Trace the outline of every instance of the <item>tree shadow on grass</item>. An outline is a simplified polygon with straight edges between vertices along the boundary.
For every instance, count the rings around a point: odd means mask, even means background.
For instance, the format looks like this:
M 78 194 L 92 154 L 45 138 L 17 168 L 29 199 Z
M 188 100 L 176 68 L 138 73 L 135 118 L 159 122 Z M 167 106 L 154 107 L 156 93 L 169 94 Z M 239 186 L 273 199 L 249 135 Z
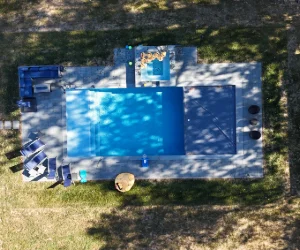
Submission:
M 290 225 L 291 231 L 292 231 L 290 237 L 289 249 L 299 249 L 300 243 L 300 219 L 298 218 Z
M 9 160 L 16 158 L 22 155 L 20 152 L 21 148 L 14 150 L 9 152 L 5 154 L 6 158 Z
M 290 174 L 290 180 L 291 194 L 300 196 L 300 150 L 298 145 L 300 138 L 299 126 L 300 122 L 300 112 L 299 105 L 300 107 L 299 96 L 300 90 L 299 86 L 300 80 L 300 74 L 297 70 L 293 70 L 290 84 L 287 84 L 288 97 L 289 125 L 289 145 L 290 147 L 289 152 Z M 298 61 L 300 65 L 300 58 L 299 56 Z
M 171 207 L 165 206 L 165 207 L 127 208 L 119 208 L 115 209 L 109 213 L 102 214 L 97 222 L 92 222 L 92 226 L 87 229 L 87 234 L 100 241 L 104 241 L 104 245 L 99 249 L 156 249 L 157 247 L 167 249 L 176 249 L 181 245 L 189 246 L 193 242 L 200 244 L 217 241 L 219 237 L 224 238 L 231 233 L 234 227 L 234 222 L 219 235 L 217 233 L 219 225 L 224 225 L 224 217 L 231 211 L 213 210 L 208 211 L 200 208 L 190 209 L 175 207 Z
M 10 166 L 10 170 L 14 173 L 24 170 L 23 163 L 20 163 L 11 167 Z
M 258 237 L 263 237 L 264 244 L 270 244 L 273 248 L 277 247 L 281 249 L 298 249 L 300 239 L 299 235 L 300 224 L 300 220 L 294 217 L 294 209 L 285 204 L 281 205 L 275 204 L 266 206 L 256 206 L 235 208 L 215 206 L 159 206 L 137 207 L 119 207 L 104 213 L 101 213 L 99 219 L 92 221 L 90 226 L 86 229 L 86 233 L 103 244 L 99 249 L 178 249 L 180 245 L 184 249 L 194 249 L 198 248 L 217 249 L 234 249 L 238 246 L 247 249 L 254 247 L 255 249 L 255 244 L 262 244 Z

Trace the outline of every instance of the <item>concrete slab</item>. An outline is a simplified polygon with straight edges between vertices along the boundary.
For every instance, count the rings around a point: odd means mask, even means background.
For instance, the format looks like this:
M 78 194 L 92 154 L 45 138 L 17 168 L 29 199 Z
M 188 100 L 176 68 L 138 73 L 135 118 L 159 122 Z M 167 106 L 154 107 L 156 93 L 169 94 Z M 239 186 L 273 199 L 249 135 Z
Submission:
M 184 47 L 178 46 L 180 47 L 175 47 L 175 59 L 177 63 L 181 63 L 182 62 L 186 65 L 197 65 L 197 48 L 195 47 Z
M 19 130 L 18 129 L 20 128 L 20 124 L 19 121 L 13 121 L 12 124 L 13 129 Z
M 4 121 L 4 129 L 11 129 L 12 128 L 12 124 L 11 121 Z
M 114 66 L 92 67 L 66 67 L 60 82 L 59 85 L 64 86 L 69 85 L 73 85 L 77 88 L 93 88 L 91 87 L 100 88 L 120 88 L 118 87 L 126 88 L 126 67 L 124 63 L 124 65 Z
M 100 156 L 82 159 L 72 158 L 67 157 L 66 116 L 65 95 L 62 87 L 68 85 L 74 85 L 78 88 L 100 88 L 133 87 L 134 78 L 127 76 L 128 71 L 125 64 L 127 59 L 132 57 L 121 49 L 116 55 L 120 54 L 124 57 L 115 59 L 115 66 L 92 67 L 67 67 L 60 81 L 51 84 L 52 92 L 35 94 L 37 101 L 37 113 L 22 113 L 22 137 L 24 143 L 35 137 L 39 136 L 46 144 L 45 151 L 49 157 L 57 157 L 57 165 L 71 163 L 72 172 L 75 173 L 82 169 L 87 170 L 88 180 L 111 179 L 121 172 L 132 172 L 139 179 L 184 178 L 263 178 L 263 169 L 262 138 L 255 140 L 249 138 L 249 131 L 254 130 L 262 131 L 262 113 L 253 116 L 248 113 L 248 107 L 253 104 L 262 107 L 261 84 L 261 63 L 215 64 L 195 64 L 196 60 L 195 49 L 191 49 L 181 52 L 176 52 L 176 62 L 171 72 L 172 82 L 170 86 L 190 87 L 199 86 L 223 86 L 234 85 L 236 97 L 236 154 L 210 155 L 197 154 L 193 155 L 161 156 L 150 156 L 150 168 L 141 168 L 141 157 L 104 157 Z M 256 117 L 259 121 L 256 126 L 249 125 L 249 119 Z M 47 181 L 46 177 L 40 177 L 38 181 Z M 7 122 L 3 127 L 12 127 Z M 28 182 L 33 178 L 23 178 Z M 187 58 L 191 60 L 184 59 L 185 54 Z M 139 66 L 135 65 L 135 69 Z

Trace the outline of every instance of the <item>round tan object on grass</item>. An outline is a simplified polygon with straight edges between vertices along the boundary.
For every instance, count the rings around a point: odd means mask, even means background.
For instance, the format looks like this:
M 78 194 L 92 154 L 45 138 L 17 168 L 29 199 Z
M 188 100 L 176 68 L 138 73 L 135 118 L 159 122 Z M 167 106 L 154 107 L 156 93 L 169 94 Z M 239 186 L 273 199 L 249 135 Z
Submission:
M 130 190 L 134 184 L 135 180 L 134 175 L 130 173 L 120 173 L 115 179 L 115 186 L 118 191 L 122 192 L 126 192 Z

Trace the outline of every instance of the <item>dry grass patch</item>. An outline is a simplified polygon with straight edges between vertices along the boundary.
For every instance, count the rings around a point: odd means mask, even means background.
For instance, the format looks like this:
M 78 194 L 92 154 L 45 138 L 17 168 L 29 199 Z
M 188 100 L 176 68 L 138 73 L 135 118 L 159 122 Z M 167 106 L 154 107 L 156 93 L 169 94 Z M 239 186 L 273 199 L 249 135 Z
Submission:
M 62 31 L 71 30 L 104 30 L 108 28 L 115 29 L 119 29 L 133 27 L 158 27 L 163 28 L 166 26 L 179 25 L 183 27 L 189 25 L 193 24 L 199 27 L 209 26 L 218 27 L 229 25 L 240 25 L 256 27 L 264 25 L 284 25 L 298 19 L 297 9 L 287 4 L 279 4 L 271 0 L 262 1 L 250 0 L 245 1 L 217 0 L 141 0 L 137 1 L 129 0 L 74 0 L 70 1 L 54 0 L 49 1 L 45 0 L 40 1 L 12 0 L 6 1 L 2 0 L 0 3 L 0 30 L 8 32 L 23 31 L 34 31 L 38 30 L 49 31 L 58 30 Z
M 235 207 L 211 206 L 156 206 L 109 208 L 96 208 L 86 207 L 74 208 L 70 207 L 60 208 L 50 208 L 2 209 L 2 227 L 0 231 L 3 249 L 109 249 L 229 249 L 298 249 L 300 243 L 299 228 L 300 220 L 299 201 L 294 200 L 292 204 L 283 203 L 264 206 Z

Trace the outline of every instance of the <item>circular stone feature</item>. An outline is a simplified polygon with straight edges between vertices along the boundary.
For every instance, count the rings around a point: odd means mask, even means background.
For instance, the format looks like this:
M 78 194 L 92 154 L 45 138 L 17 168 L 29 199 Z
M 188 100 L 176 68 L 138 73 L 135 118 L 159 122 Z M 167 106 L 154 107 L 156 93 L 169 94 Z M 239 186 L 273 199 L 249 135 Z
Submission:
M 248 108 L 248 112 L 251 114 L 255 114 L 259 113 L 260 109 L 260 107 L 256 105 L 252 105 Z
M 133 174 L 129 173 L 120 173 L 115 179 L 115 187 L 118 191 L 122 192 L 126 192 L 130 190 L 134 184 L 135 180 L 135 178 Z
M 258 131 L 250 131 L 249 134 L 250 138 L 255 139 L 253 140 L 257 140 L 261 137 L 261 133 Z

